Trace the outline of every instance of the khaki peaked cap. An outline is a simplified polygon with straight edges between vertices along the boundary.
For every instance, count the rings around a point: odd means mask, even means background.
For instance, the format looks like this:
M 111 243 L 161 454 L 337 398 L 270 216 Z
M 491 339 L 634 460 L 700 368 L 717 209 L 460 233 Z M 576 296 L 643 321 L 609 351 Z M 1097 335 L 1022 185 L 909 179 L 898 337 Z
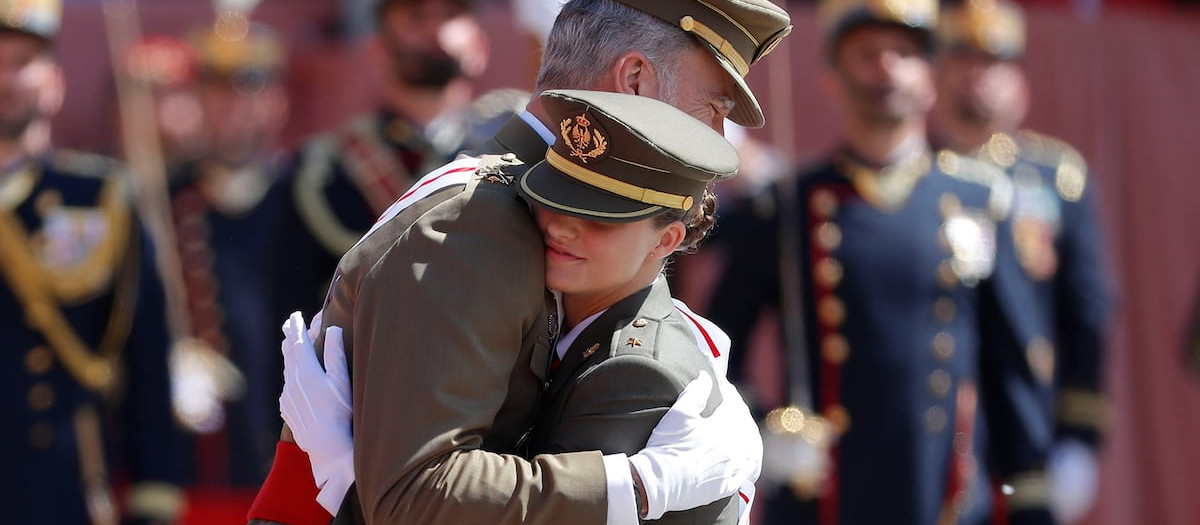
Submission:
M 654 16 L 698 38 L 713 55 L 734 81 L 738 92 L 735 97 L 736 104 L 729 118 L 737 124 L 749 127 L 761 127 L 764 123 L 763 111 L 745 80 L 751 66 L 772 51 L 792 30 L 788 13 L 768 0 L 616 0 L 633 8 Z
M 708 183 L 734 177 L 738 168 L 738 156 L 732 145 L 719 134 L 676 108 L 652 98 L 618 93 L 572 90 L 551 90 L 541 94 L 541 102 L 551 118 L 550 126 L 557 139 L 544 160 L 527 171 L 519 181 L 519 192 L 533 203 L 560 213 L 606 222 L 626 222 L 639 220 L 671 210 L 687 210 L 701 202 Z

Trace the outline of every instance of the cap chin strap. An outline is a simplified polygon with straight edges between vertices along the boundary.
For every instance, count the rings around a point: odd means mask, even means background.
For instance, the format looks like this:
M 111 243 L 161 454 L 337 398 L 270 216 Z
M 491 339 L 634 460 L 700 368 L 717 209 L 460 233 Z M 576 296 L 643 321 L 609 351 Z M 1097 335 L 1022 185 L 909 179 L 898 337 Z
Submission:
M 638 186 L 612 178 L 569 161 L 553 149 L 548 149 L 546 157 L 546 162 L 559 171 L 588 185 L 643 203 L 674 209 L 687 210 L 691 208 L 694 200 L 693 196 L 684 196 L 672 194 Z
M 682 30 L 694 34 L 701 39 L 706 42 L 731 63 L 740 76 L 745 77 L 749 71 L 749 65 L 728 40 L 722 37 L 715 31 L 691 16 L 685 16 L 680 19 L 679 25 Z

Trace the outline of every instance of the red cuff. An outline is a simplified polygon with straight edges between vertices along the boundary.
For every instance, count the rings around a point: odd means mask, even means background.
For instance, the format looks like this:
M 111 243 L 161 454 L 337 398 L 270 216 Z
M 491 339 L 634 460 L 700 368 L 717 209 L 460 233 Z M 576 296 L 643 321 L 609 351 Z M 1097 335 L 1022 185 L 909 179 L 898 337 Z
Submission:
M 308 455 L 295 444 L 281 441 L 277 443 L 276 454 L 271 469 L 247 515 L 247 520 L 260 519 L 294 525 L 328 525 L 333 518 L 315 499 L 319 491 L 313 477 Z

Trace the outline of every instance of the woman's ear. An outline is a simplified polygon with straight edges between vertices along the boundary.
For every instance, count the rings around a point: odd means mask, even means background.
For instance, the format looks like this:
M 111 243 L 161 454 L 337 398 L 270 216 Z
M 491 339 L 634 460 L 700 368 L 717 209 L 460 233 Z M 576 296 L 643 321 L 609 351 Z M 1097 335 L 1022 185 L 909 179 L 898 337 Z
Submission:
M 681 221 L 674 221 L 665 227 L 660 235 L 659 242 L 652 250 L 651 254 L 653 257 L 661 259 L 671 255 L 680 245 L 683 241 L 686 235 L 686 228 Z

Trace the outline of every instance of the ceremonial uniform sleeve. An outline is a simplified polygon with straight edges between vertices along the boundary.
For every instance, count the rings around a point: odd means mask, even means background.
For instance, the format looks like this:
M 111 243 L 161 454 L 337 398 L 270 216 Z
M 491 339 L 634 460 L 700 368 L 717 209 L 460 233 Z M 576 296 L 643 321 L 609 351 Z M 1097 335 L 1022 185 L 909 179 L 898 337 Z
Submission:
M 1053 524 L 1049 508 L 1049 482 L 1044 470 L 1047 455 L 1054 436 L 1051 421 L 1051 384 L 1039 378 L 1032 369 L 1015 333 L 1013 320 L 1023 312 L 1036 311 L 1032 289 L 1024 278 L 1012 248 L 1010 222 L 1001 220 L 997 225 L 997 249 L 995 267 L 991 278 L 980 284 L 980 375 L 982 403 L 987 419 L 989 455 L 986 460 L 1002 482 L 1013 488 L 1013 493 L 1007 495 L 1006 506 L 1011 524 Z
M 726 332 L 732 342 L 727 375 L 732 383 L 742 386 L 748 383 L 746 372 L 749 339 L 764 310 L 778 309 L 779 297 L 778 217 L 772 212 L 764 212 L 749 206 L 742 209 L 736 219 L 740 227 L 729 232 L 731 238 L 724 239 L 726 263 L 707 307 L 706 317 Z M 775 198 L 774 193 L 763 193 L 756 200 L 771 203 Z M 751 406 L 757 411 L 765 407 Z
M 352 370 L 354 397 L 355 466 L 359 495 L 368 524 L 408 523 L 470 525 L 577 523 L 587 525 L 603 525 L 606 514 L 606 480 L 599 451 L 536 457 L 531 461 L 481 450 L 482 441 L 506 396 L 513 366 L 529 366 L 515 361 L 523 338 L 547 327 L 542 317 L 544 277 L 543 247 L 525 204 L 511 193 L 481 185 L 470 199 L 454 199 L 425 213 L 364 277 L 354 309 Z
M 163 288 L 154 261 L 154 251 L 145 232 L 135 223 L 129 254 L 131 267 L 125 269 L 135 280 L 123 279 L 118 286 L 136 286 L 137 291 L 130 331 L 123 356 L 124 389 L 120 398 L 119 416 L 123 433 L 123 452 L 132 482 L 128 499 L 128 514 L 135 519 L 172 519 L 182 510 L 182 495 L 178 487 L 180 466 L 177 460 L 180 436 L 175 425 L 171 400 L 168 366 L 169 337 Z M 125 311 L 114 315 L 128 315 Z
M 617 356 L 607 360 L 599 366 L 572 380 L 577 382 L 570 391 L 559 394 L 569 396 L 564 404 L 561 417 L 551 421 L 545 452 L 552 453 L 583 450 L 599 450 L 606 454 L 634 454 L 644 447 L 653 429 L 675 401 L 690 378 L 681 377 L 680 373 L 650 358 L 641 356 Z M 734 495 L 706 505 L 682 512 L 669 512 L 654 524 L 732 524 L 737 522 L 738 505 Z
M 1059 273 L 1056 283 L 1056 317 L 1060 362 L 1059 390 L 1056 402 L 1056 423 L 1060 434 L 1076 438 L 1094 446 L 1101 437 L 1105 416 L 1105 404 L 1102 390 L 1107 324 L 1112 308 L 1112 293 L 1108 278 L 1108 264 L 1095 214 L 1093 192 L 1090 185 L 1078 201 L 1064 201 L 1062 223 L 1063 230 L 1058 251 L 1060 259 Z

